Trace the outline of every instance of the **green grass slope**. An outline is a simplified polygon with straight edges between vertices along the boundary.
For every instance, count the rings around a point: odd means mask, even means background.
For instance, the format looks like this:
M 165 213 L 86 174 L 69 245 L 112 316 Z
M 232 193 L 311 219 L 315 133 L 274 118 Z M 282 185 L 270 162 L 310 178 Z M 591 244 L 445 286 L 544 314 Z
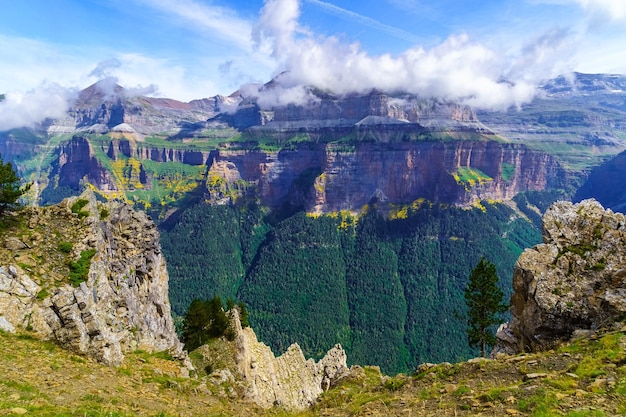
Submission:
M 312 409 L 292 414 L 279 408 L 264 410 L 240 398 L 236 384 L 210 382 L 206 377 L 177 378 L 178 363 L 165 356 L 136 352 L 128 355 L 120 368 L 111 368 L 60 349 L 54 343 L 37 340 L 27 334 L 14 335 L 0 332 L 0 415 L 124 417 L 129 416 L 299 416 L 303 417 L 322 416 L 538 416 L 598 417 L 626 415 L 626 338 L 621 331 L 578 341 L 545 353 L 500 357 L 494 360 L 474 360 L 452 364 L 422 365 L 417 373 L 410 375 L 384 376 L 375 367 L 353 368 L 352 374 L 324 393 Z

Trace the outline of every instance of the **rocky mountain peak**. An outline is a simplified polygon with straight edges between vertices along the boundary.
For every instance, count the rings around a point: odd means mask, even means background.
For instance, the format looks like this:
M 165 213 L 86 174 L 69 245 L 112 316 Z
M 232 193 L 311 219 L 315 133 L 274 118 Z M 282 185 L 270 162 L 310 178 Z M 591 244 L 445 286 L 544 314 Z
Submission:
M 100 105 L 104 102 L 109 101 L 114 101 L 114 99 L 124 96 L 124 88 L 111 79 L 107 79 L 99 81 L 80 91 L 77 99 L 75 103 L 75 107 L 92 107 Z
M 623 260 L 626 249 L 626 216 L 604 209 L 596 200 L 588 199 L 576 204 L 568 202 L 557 202 L 548 209 L 543 218 L 543 243 L 524 251 L 515 265 L 511 303 L 512 320 L 498 332 L 500 345 L 497 350 L 512 352 L 541 350 L 551 348 L 554 344 L 568 340 L 577 334 L 624 326 L 622 320 L 626 315 L 626 265 Z

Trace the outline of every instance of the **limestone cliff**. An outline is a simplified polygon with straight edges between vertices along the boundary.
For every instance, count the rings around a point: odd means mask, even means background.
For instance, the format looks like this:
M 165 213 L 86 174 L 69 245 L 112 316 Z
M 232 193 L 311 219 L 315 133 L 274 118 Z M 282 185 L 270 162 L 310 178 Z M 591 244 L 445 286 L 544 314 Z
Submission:
M 317 213 L 335 212 L 342 210 L 359 211 L 374 198 L 392 204 L 406 204 L 422 198 L 439 203 L 468 204 L 480 199 L 509 200 L 518 192 L 558 187 L 566 173 L 552 157 L 521 145 L 504 144 L 493 141 L 461 141 L 443 142 L 421 141 L 406 143 L 363 143 L 350 148 L 335 144 L 321 144 L 277 152 L 254 150 L 218 150 L 211 161 L 206 187 L 211 200 L 218 201 L 229 195 L 237 197 L 253 189 L 267 206 L 277 206 L 286 202 L 305 207 L 307 211 Z
M 585 200 L 577 204 L 558 202 L 549 208 L 543 218 L 543 243 L 525 251 L 518 260 L 514 272 L 511 305 L 512 320 L 498 332 L 499 344 L 496 350 L 512 352 L 541 350 L 552 347 L 556 343 L 570 339 L 573 334 L 620 326 L 626 314 L 626 216 L 606 210 L 596 200 Z
M 171 99 L 139 96 L 108 80 L 103 80 L 82 90 L 64 118 L 48 122 L 46 127 L 48 134 L 83 132 L 99 133 L 114 132 L 126 134 L 141 139 L 145 135 L 157 133 L 165 133 L 174 134 L 195 128 L 194 123 L 201 123 L 218 112 L 221 104 L 228 102 L 228 98 L 218 96 L 208 99 L 196 100 L 186 103 Z
M 224 145 L 212 150 L 166 148 L 126 139 L 91 140 L 85 136 L 76 136 L 58 149 L 58 156 L 53 164 L 45 197 L 54 194 L 55 186 L 65 186 L 78 191 L 88 182 L 105 196 L 142 190 L 156 190 L 151 195 L 176 199 L 176 189 L 192 190 L 202 183 L 206 199 L 218 203 L 232 201 L 243 196 L 254 196 L 265 206 L 276 207 L 286 204 L 305 208 L 308 212 L 325 213 L 346 210 L 358 212 L 375 197 L 379 202 L 397 205 L 410 203 L 421 198 L 440 203 L 468 205 L 482 199 L 509 200 L 519 192 L 562 187 L 568 174 L 552 156 L 520 145 L 478 140 L 395 142 L 391 143 L 367 142 L 345 145 L 334 143 L 308 143 L 279 151 L 263 150 L 252 144 L 241 144 L 237 147 Z M 147 205 L 159 207 L 163 201 L 146 201 Z M 177 163 L 170 168 L 157 168 L 157 164 Z
M 0 327 L 8 331 L 20 329 L 33 332 L 41 337 L 54 340 L 66 348 L 112 365 L 120 364 L 126 351 L 140 349 L 148 351 L 167 351 L 184 359 L 182 347 L 175 334 L 168 296 L 168 277 L 165 261 L 161 252 L 155 223 L 143 213 L 134 211 L 126 204 L 113 202 L 104 204 L 97 202 L 93 193 L 87 192 L 80 197 L 69 199 L 56 206 L 26 209 L 20 216 L 26 221 L 26 228 L 10 228 L 3 237 L 5 247 L 0 252 Z
M 282 355 L 275 357 L 270 348 L 258 340 L 253 330 L 248 327 L 242 329 L 237 313 L 233 319 L 236 334 L 237 356 L 236 360 L 239 374 L 243 378 L 246 388 L 245 396 L 262 407 L 267 408 L 278 405 L 290 410 L 299 410 L 307 408 L 314 403 L 322 392 L 328 389 L 337 378 L 344 376 L 349 372 L 346 364 L 347 356 L 339 344 L 334 347 L 317 363 L 312 359 L 305 359 L 303 352 L 295 342 Z

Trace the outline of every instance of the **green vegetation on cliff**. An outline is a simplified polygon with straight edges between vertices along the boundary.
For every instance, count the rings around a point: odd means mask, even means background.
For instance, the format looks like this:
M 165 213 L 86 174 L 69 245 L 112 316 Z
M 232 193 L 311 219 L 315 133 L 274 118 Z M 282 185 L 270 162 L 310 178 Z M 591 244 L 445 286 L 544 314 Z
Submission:
M 251 324 L 261 340 L 270 345 L 275 352 L 284 351 L 291 343 L 298 342 L 307 356 L 319 357 L 337 342 L 344 346 L 352 363 L 380 365 L 385 372 L 401 372 L 413 369 L 421 362 L 452 361 L 474 356 L 478 353 L 467 345 L 466 323 L 453 317 L 464 310 L 463 296 L 469 273 L 482 256 L 488 256 L 496 265 L 506 299 L 510 296 L 513 265 L 523 249 L 539 242 L 540 235 L 537 229 L 505 205 L 484 203 L 483 209 L 470 209 L 422 203 L 406 207 L 399 217 L 384 219 L 373 205 L 355 224 L 340 216 L 310 217 L 301 212 L 267 223 L 261 211 L 253 206 L 214 206 L 202 204 L 188 209 L 174 226 L 162 232 L 161 238 L 170 276 L 170 296 L 175 313 L 182 315 L 193 298 L 209 299 L 215 296 L 240 299 L 249 307 Z

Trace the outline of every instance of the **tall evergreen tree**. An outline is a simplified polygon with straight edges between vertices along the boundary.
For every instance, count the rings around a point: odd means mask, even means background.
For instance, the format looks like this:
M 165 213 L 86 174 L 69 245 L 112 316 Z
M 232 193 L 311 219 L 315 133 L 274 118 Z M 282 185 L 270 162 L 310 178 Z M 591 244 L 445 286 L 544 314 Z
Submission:
M 184 319 L 182 337 L 186 350 L 191 351 L 208 342 L 209 339 L 220 337 L 228 333 L 230 322 L 223 309 L 220 297 L 216 296 L 212 300 L 205 301 L 198 299 L 193 300 Z
M 0 216 L 4 214 L 7 211 L 14 209 L 19 206 L 18 200 L 30 187 L 30 183 L 22 187 L 20 185 L 20 179 L 10 162 L 4 163 L 0 155 Z
M 467 317 L 468 328 L 467 329 L 468 339 L 470 346 L 475 347 L 479 346 L 481 350 L 481 354 L 484 358 L 486 354 L 486 347 L 494 345 L 496 340 L 493 331 L 494 326 L 502 322 L 498 314 L 507 311 L 508 306 L 502 302 L 503 294 L 502 290 L 497 286 L 499 278 L 497 274 L 495 265 L 483 257 L 472 271 L 470 275 L 468 284 L 465 290 L 464 296 L 468 308 Z

